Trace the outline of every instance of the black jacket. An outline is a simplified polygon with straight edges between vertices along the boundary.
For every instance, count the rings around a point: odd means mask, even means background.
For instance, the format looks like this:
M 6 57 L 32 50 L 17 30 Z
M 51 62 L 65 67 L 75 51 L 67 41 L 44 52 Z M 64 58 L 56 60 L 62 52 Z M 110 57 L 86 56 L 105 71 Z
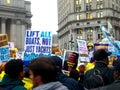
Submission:
M 119 78 L 112 83 L 112 84 L 105 86 L 97 88 L 91 89 L 89 90 L 120 90 L 120 78 Z
M 93 74 L 96 69 L 99 70 L 104 82 L 104 86 L 105 85 L 111 84 L 114 80 L 113 73 L 114 75 L 114 70 L 108 67 L 106 63 L 105 65 L 105 63 L 101 61 L 102 62 L 98 61 L 100 62 L 96 62 L 95 67 L 93 69 L 89 70 L 85 73 L 84 80 L 85 80 L 90 76 Z
M 65 75 L 61 72 L 58 72 L 57 75 L 57 80 L 59 81 L 64 85 L 70 90 L 84 90 L 84 89 L 79 83 L 79 82 Z

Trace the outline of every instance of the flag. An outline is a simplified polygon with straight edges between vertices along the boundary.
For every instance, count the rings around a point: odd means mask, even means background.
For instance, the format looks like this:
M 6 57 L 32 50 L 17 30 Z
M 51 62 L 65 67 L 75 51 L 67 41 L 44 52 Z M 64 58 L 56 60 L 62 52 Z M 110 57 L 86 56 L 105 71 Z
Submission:
M 108 30 L 113 28 L 110 22 L 108 20 Z
M 109 21 L 108 22 L 108 33 L 110 33 L 113 38 L 115 35 L 113 29 L 114 31 L 114 29 Z
M 110 33 L 108 33 L 106 28 L 101 24 L 99 24 L 100 27 L 103 33 L 110 43 L 115 49 L 118 54 L 120 55 L 120 48 L 119 47 Z

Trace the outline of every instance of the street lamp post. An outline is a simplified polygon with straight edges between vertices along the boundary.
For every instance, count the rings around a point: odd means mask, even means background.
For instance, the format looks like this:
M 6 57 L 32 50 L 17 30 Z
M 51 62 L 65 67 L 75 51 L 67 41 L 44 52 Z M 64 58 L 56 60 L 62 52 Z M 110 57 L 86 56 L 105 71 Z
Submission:
M 71 33 L 71 38 L 69 42 L 70 42 L 70 45 L 72 51 L 74 40 L 73 42 L 73 37 Z

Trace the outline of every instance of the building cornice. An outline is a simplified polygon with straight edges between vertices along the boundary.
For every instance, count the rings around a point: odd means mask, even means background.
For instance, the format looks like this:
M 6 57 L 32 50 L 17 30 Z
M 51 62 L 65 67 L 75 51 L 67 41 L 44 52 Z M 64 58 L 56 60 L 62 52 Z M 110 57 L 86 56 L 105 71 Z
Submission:
M 0 11 L 15 12 L 16 13 L 26 13 L 26 12 L 25 8 L 14 7 L 10 6 L 0 5 Z

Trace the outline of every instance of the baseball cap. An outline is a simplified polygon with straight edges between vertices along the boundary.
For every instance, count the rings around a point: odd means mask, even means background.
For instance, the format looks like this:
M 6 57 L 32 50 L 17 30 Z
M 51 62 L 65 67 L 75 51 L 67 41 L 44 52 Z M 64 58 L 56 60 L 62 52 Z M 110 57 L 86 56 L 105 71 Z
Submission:
M 101 61 L 105 58 L 106 58 L 111 55 L 111 52 L 108 52 L 103 49 L 100 49 L 96 51 L 93 53 L 93 59 L 97 61 Z

